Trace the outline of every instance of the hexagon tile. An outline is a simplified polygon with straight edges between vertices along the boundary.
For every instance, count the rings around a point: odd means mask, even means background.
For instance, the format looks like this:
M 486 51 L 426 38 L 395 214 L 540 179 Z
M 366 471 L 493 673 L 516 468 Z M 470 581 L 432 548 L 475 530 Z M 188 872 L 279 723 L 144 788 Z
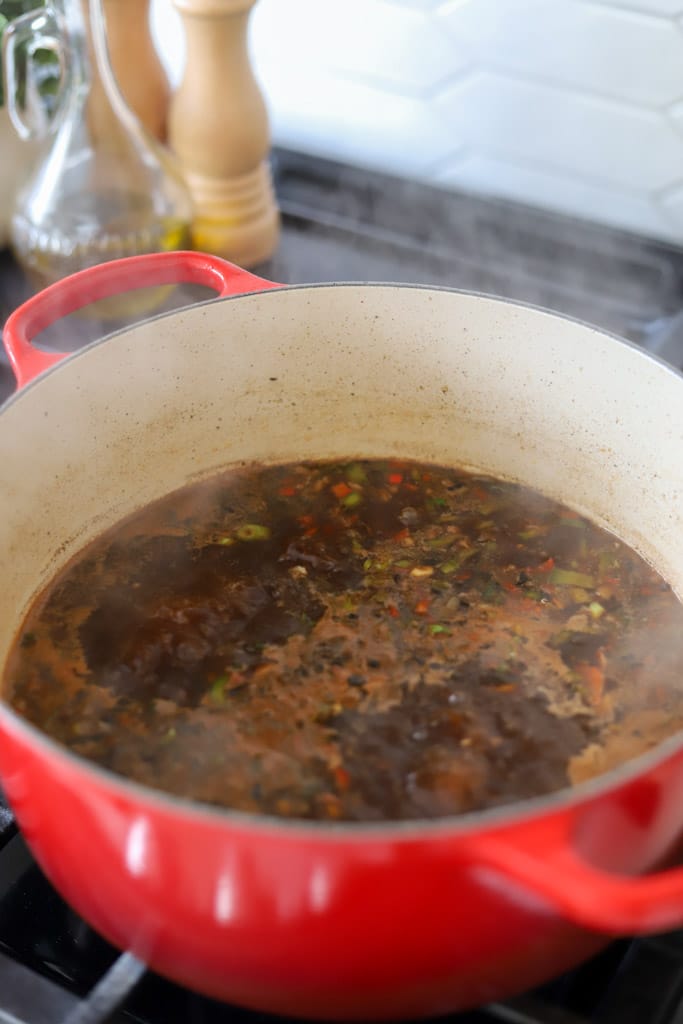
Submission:
M 251 36 L 252 59 L 270 108 L 275 143 L 455 188 L 512 198 L 683 244 L 680 196 L 683 190 L 683 0 L 293 0 L 259 0 L 252 15 Z M 153 31 L 174 84 L 180 79 L 184 41 L 170 0 L 153 0 Z

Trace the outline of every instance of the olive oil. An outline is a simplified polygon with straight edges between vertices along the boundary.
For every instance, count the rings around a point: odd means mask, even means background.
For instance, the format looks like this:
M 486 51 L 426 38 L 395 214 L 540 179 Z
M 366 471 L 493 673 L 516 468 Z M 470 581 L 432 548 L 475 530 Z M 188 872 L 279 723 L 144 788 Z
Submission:
M 15 251 L 33 286 L 39 290 L 83 268 L 121 258 L 145 253 L 187 249 L 191 244 L 189 221 L 168 215 L 157 220 L 150 218 L 149 203 L 146 197 L 127 197 L 117 194 L 104 197 L 101 193 L 90 197 L 76 196 L 61 203 L 59 222 L 54 221 L 50 229 L 39 227 L 20 211 L 13 218 L 13 243 Z M 136 280 L 131 278 L 131 290 L 85 307 L 81 315 L 104 320 L 150 315 L 159 307 L 170 290 L 166 287 L 137 289 Z M 97 217 L 102 221 L 102 228 L 96 231 L 95 203 L 100 208 Z
M 12 226 L 12 243 L 16 255 L 33 284 L 39 289 L 84 268 L 124 257 L 191 247 L 192 205 L 187 187 L 172 155 L 148 133 L 126 105 L 110 68 L 101 0 L 57 0 L 23 29 L 32 31 L 41 44 L 69 54 L 69 73 L 62 76 L 55 107 L 39 131 L 14 104 L 9 111 L 16 128 L 24 137 L 51 132 L 52 138 L 16 200 Z M 104 319 L 140 316 L 153 311 L 168 289 L 157 288 L 124 294 L 87 308 L 86 315 Z M 10 25 L 6 31 L 10 50 L 18 44 Z M 29 85 L 32 73 L 30 60 L 25 74 Z

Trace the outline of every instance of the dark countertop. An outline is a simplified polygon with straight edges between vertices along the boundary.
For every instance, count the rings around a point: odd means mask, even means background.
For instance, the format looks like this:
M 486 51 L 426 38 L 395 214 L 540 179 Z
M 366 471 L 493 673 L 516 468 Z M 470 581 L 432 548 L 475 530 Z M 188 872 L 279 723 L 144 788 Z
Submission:
M 256 271 L 283 284 L 342 280 L 400 282 L 445 286 L 498 295 L 548 308 L 588 322 L 640 344 L 683 367 L 683 249 L 504 201 L 457 193 L 285 151 L 274 152 L 275 185 L 283 217 L 282 241 L 274 258 Z M 47 346 L 71 351 L 126 322 L 104 325 L 71 317 L 40 338 Z M 8 251 L 0 253 L 0 324 L 30 292 L 27 282 Z M 173 295 L 166 308 L 184 305 L 194 297 L 209 297 L 208 290 L 184 288 Z M 4 354 L 0 359 L 0 401 L 13 390 L 12 378 Z

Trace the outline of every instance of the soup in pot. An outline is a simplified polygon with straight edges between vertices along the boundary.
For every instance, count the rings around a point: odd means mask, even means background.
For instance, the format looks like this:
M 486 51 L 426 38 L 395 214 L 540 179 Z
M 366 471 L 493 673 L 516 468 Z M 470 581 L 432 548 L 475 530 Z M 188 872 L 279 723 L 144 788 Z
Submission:
M 302 819 L 370 821 L 434 818 L 498 806 L 555 791 L 604 771 L 646 750 L 683 726 L 683 607 L 663 579 L 625 544 L 570 509 L 519 485 L 457 469 L 385 459 L 241 467 L 178 491 L 128 518 L 84 549 L 35 600 L 24 621 L 6 668 L 3 695 L 16 711 L 71 751 L 121 776 L 182 797 L 225 808 Z

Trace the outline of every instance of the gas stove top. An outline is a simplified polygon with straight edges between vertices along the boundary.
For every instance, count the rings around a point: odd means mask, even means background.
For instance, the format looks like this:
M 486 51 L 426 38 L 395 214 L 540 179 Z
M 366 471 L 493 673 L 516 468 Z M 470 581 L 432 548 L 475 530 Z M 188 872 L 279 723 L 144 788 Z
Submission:
M 276 184 L 283 217 L 283 237 L 277 256 L 258 272 L 283 283 L 343 280 L 413 282 L 491 293 L 549 308 L 593 324 L 647 348 L 678 367 L 683 367 L 683 249 L 577 222 L 503 202 L 450 193 L 286 152 L 276 153 Z M 60 899 L 35 864 L 0 797 L 0 1024 L 97 1024 L 108 1019 L 154 1024 L 265 1024 L 274 1018 L 210 1001 L 164 981 L 103 941 Z M 683 931 L 646 939 L 620 940 L 578 969 L 535 992 L 504 1003 L 443 1019 L 459 1024 L 683 1024 Z M 23 278 L 8 254 L 0 254 L 0 324 L 28 293 Z M 105 332 L 93 321 L 63 322 L 44 342 L 53 347 L 72 350 Z M 12 378 L 7 363 L 0 359 L 0 401 L 12 392 Z M 185 291 L 172 304 L 182 305 L 189 299 Z

